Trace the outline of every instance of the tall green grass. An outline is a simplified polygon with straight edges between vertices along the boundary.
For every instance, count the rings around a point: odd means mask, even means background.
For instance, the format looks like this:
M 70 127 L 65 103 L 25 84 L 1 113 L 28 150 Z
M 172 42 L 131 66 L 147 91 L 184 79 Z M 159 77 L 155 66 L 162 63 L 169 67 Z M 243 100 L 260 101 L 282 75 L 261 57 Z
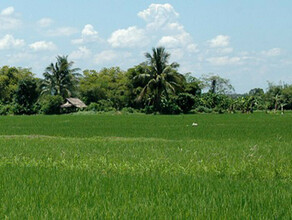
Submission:
M 292 114 L 280 115 L 252 114 L 254 115 L 211 115 L 154 116 L 148 115 L 85 115 L 0 117 L 0 218 L 22 219 L 27 218 L 67 219 L 94 218 L 197 218 L 201 219 L 210 218 L 250 218 L 259 219 L 284 218 L 288 219 L 292 217 Z M 194 122 L 199 123 L 197 127 L 190 126 Z

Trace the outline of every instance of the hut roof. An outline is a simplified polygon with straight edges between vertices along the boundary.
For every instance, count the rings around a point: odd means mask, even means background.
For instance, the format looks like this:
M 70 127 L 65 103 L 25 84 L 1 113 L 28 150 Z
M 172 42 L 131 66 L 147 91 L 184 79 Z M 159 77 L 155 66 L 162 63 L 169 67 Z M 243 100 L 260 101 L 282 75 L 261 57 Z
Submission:
M 67 102 L 65 104 L 61 105 L 62 108 L 66 108 L 74 106 L 75 107 L 79 108 L 83 108 L 87 107 L 80 99 L 76 98 L 66 98 Z

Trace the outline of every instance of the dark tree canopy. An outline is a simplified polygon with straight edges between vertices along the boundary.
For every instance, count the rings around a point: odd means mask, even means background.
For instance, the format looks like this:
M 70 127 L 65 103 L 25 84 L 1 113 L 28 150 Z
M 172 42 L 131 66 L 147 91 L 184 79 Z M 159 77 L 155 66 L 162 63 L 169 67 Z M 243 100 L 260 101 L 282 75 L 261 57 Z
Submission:
M 14 100 L 17 105 L 18 110 L 16 114 L 31 114 L 35 113 L 34 109 L 34 105 L 39 97 L 39 93 L 37 84 L 37 80 L 31 77 L 27 77 L 19 81 L 17 89 L 15 93 Z

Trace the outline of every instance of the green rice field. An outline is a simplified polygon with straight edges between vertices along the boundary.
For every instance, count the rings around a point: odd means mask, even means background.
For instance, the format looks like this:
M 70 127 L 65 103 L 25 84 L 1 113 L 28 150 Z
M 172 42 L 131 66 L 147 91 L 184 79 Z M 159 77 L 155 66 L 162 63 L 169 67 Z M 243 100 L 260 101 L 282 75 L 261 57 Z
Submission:
M 172 116 L 162 115 L 87 115 L 33 116 L 10 116 L 0 117 L 0 219 L 171 219 L 292 219 L 292 113 L 278 114 L 253 113 L 255 114 L 205 114 Z M 193 122 L 198 123 L 196 127 L 191 126 Z

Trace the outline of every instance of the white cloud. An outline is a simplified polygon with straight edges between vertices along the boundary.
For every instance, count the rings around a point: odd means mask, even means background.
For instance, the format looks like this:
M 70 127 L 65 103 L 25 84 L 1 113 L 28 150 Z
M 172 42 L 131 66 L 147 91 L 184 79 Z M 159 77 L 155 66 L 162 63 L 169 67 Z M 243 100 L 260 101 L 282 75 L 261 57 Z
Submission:
M 281 63 L 285 65 L 292 65 L 292 59 L 285 59 L 281 60 Z M 292 77 L 292 76 L 291 75 L 291 77 Z
M 158 45 L 163 46 L 170 48 L 177 47 L 180 43 L 178 39 L 174 36 L 165 36 L 163 37 L 159 40 Z
M 70 58 L 75 59 L 85 59 L 90 57 L 91 55 L 91 51 L 86 47 L 79 47 L 78 50 L 72 52 L 69 56 Z
M 41 19 L 37 22 L 38 26 L 43 27 L 41 28 L 48 27 L 53 23 L 53 20 L 49 18 L 43 18 Z
M 7 64 L 15 65 L 16 62 L 21 62 L 29 60 L 30 61 L 36 58 L 34 55 L 34 54 L 27 52 L 22 51 L 17 53 L 8 54 L 5 56 L 9 59 L 7 59 Z
M 21 21 L 15 18 L 5 17 L 0 17 L 0 30 L 5 30 L 14 29 L 20 26 L 21 25 Z
M 220 48 L 216 50 L 218 52 L 216 53 L 223 54 L 229 54 L 233 52 L 233 48 L 229 47 L 225 48 Z
M 21 21 L 16 17 L 14 15 L 14 9 L 13 7 L 9 7 L 7 8 L 2 10 L 0 14 L 0 30 L 5 30 L 14 29 L 20 26 L 21 25 Z
M 197 46 L 194 42 L 191 35 L 185 30 L 183 25 L 178 22 L 179 14 L 175 10 L 172 5 L 168 4 L 151 4 L 147 9 L 142 11 L 138 13 L 138 16 L 145 20 L 147 24 L 144 30 L 148 38 L 152 40 L 152 45 L 163 46 L 170 50 L 174 54 L 172 57 L 183 59 L 185 55 L 190 55 L 191 53 L 195 53 L 199 51 Z
M 75 28 L 71 27 L 60 27 L 62 28 L 58 28 L 53 30 L 50 30 L 46 33 L 50 36 L 70 36 L 78 32 L 79 31 Z
M 80 39 L 76 39 L 72 40 L 72 43 L 75 44 L 81 44 L 85 43 L 98 42 L 103 40 L 100 38 L 98 33 L 91 24 L 86 24 L 83 29 L 81 33 L 81 37 Z
M 193 53 L 199 52 L 198 45 L 194 44 L 189 44 L 187 47 L 188 52 Z
M 57 49 L 56 45 L 52 42 L 40 41 L 33 43 L 28 46 L 35 51 L 50 51 L 55 50 Z
M 25 45 L 25 41 L 21 39 L 16 39 L 11 35 L 8 34 L 6 35 L 1 39 L 0 40 L 0 50 L 2 50 L 14 48 L 19 48 Z
M 169 49 L 170 55 L 171 53 L 171 58 L 176 61 L 178 60 L 182 60 L 184 58 L 185 52 L 183 49 L 179 48 L 171 48 L 173 49 Z
M 182 32 L 184 32 L 184 28 L 183 25 L 180 24 L 176 22 L 172 23 L 168 23 L 164 28 L 164 30 L 172 31 L 176 31 L 177 33 L 177 31 Z
M 217 36 L 213 39 L 209 41 L 210 48 L 211 47 L 227 47 L 229 45 L 230 37 L 226 35 L 219 35 Z
M 98 34 L 98 32 L 94 30 L 94 28 L 91 24 L 87 24 L 82 31 L 82 36 L 97 36 Z
M 280 48 L 274 48 L 266 51 L 262 51 L 262 53 L 264 56 L 273 57 L 281 55 L 282 51 Z
M 5 16 L 9 16 L 13 14 L 14 12 L 14 7 L 9 7 L 7 8 L 6 8 L 1 11 L 1 15 Z
M 193 42 L 190 34 L 184 31 L 181 33 L 176 35 L 170 36 L 164 36 L 159 40 L 158 45 L 159 46 L 163 46 L 167 48 L 167 49 L 171 49 L 172 57 L 178 59 L 183 59 L 184 55 L 198 52 L 198 46 L 194 43 Z
M 165 24 L 170 23 L 176 20 L 179 16 L 179 15 L 174 9 L 172 5 L 168 4 L 152 4 L 148 7 L 149 8 L 138 13 L 138 16 L 145 20 L 148 24 L 147 25 L 148 28 L 152 28 L 156 29 L 165 25 Z
M 241 64 L 241 58 L 239 57 L 234 57 L 222 56 L 220 57 L 215 57 L 207 58 L 206 60 L 213 65 L 220 66 L 228 65 Z
M 120 52 L 112 50 L 105 50 L 95 55 L 94 60 L 95 63 L 101 65 L 112 64 L 110 63 L 115 62 L 115 65 L 119 65 L 120 64 L 124 61 L 126 60 L 128 62 L 131 58 L 132 54 L 129 52 Z
M 161 45 L 169 48 L 180 47 L 188 45 L 192 40 L 190 34 L 186 32 L 184 32 L 182 33 L 177 35 L 171 36 L 165 36 L 160 39 L 158 43 L 158 45 Z
M 186 55 L 189 55 L 193 53 L 198 52 L 198 47 L 193 41 L 192 36 L 188 32 L 184 30 L 184 26 L 177 22 L 179 15 L 170 4 L 151 4 L 147 9 L 138 13 L 138 16 L 145 20 L 147 24 L 145 28 L 139 28 L 136 26 L 131 26 L 125 29 L 121 29 L 114 31 L 110 37 L 107 41 L 114 48 L 141 48 L 151 45 L 163 46 L 175 53 L 173 57 L 177 57 L 182 58 Z M 81 41 L 80 40 L 75 41 L 73 42 L 77 43 Z
M 111 45 L 111 46 L 116 48 L 118 47 L 122 48 L 131 47 L 140 47 L 147 46 L 149 42 L 149 41 L 144 30 L 142 29 L 137 28 L 136 26 L 133 26 L 126 29 L 120 29 L 112 33 L 111 37 L 108 40 L 108 41 Z
M 96 55 L 94 59 L 95 63 L 100 64 L 107 63 L 112 61 L 118 57 L 118 55 L 115 51 L 111 50 L 106 50 Z

